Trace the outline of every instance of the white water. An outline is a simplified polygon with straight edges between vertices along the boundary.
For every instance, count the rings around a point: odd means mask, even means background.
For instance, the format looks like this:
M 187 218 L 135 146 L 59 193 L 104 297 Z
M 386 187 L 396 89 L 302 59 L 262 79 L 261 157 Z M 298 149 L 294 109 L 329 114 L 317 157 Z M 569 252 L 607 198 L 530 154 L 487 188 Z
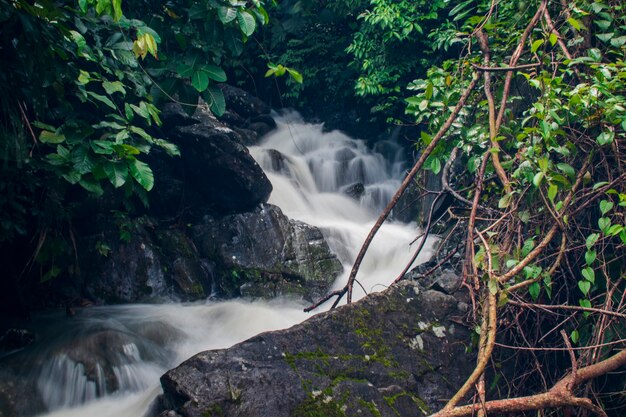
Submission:
M 49 344 L 25 359 L 49 411 L 46 417 L 101 416 L 143 417 L 160 391 L 159 375 L 201 350 L 225 348 L 266 330 L 286 328 L 310 317 L 302 311 L 305 304 L 294 300 L 278 299 L 270 301 L 231 301 L 184 304 L 112 306 L 83 309 L 73 320 L 62 320 L 58 317 L 43 318 Z M 295 113 L 280 117 L 278 128 L 250 151 L 266 172 L 274 187 L 269 203 L 279 205 L 287 216 L 320 227 L 333 250 L 344 264 L 344 274 L 338 278 L 335 287 L 343 287 L 355 255 L 378 215 L 399 185 L 404 167 L 399 146 L 392 143 L 378 143 L 385 156 L 370 151 L 363 142 L 354 140 L 339 132 L 322 133 L 322 125 L 304 124 Z M 379 232 L 362 264 L 358 280 L 367 292 L 382 290 L 393 281 L 411 257 L 410 242 L 419 234 L 414 224 L 387 223 Z M 342 189 L 356 182 L 362 183 L 366 192 L 358 201 L 343 194 Z M 429 244 L 416 263 L 429 257 Z M 364 296 L 363 290 L 355 287 L 355 299 Z M 282 155 L 278 164 L 275 150 Z

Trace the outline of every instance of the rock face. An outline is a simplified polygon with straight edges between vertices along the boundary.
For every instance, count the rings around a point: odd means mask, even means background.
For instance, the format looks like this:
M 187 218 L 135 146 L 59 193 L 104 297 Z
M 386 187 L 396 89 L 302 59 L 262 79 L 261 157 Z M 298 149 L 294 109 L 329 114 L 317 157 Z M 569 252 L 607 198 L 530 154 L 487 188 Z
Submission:
M 83 285 L 91 299 L 106 303 L 149 301 L 161 299 L 194 300 L 210 296 L 225 297 L 245 296 L 267 298 L 290 294 L 310 301 L 324 295 L 342 270 L 342 264 L 330 250 L 321 232 L 318 228 L 287 218 L 277 206 L 263 204 L 248 212 L 224 215 L 205 215 L 202 221 L 184 226 L 160 228 L 146 218 L 136 222 L 131 240 L 123 243 L 113 234 L 82 239 L 79 247 L 96 248 L 102 238 L 109 243 L 105 254 L 93 249 L 82 257 L 81 269 L 87 271 Z
M 163 113 L 165 137 L 177 145 L 181 154 L 181 158 L 171 158 L 163 153 L 155 152 L 150 162 L 154 168 L 156 181 L 154 190 L 151 194 L 152 211 L 159 215 L 179 213 L 181 209 L 207 208 L 214 212 L 226 213 L 246 211 L 267 200 L 272 190 L 272 185 L 244 145 L 244 137 L 234 129 L 219 121 L 209 113 L 200 109 L 191 117 L 184 112 L 179 104 L 168 104 Z M 248 136 L 246 142 L 252 141 Z
M 264 204 L 249 212 L 217 218 L 205 217 L 204 223 L 193 228 L 194 241 L 202 254 L 215 260 L 226 274 L 219 283 L 220 290 L 230 295 L 240 295 L 258 297 L 273 297 L 286 294 L 294 294 L 310 300 L 323 296 L 342 269 L 341 263 L 331 252 L 319 229 L 301 222 L 288 219 L 277 206 Z
M 262 334 L 229 349 L 203 352 L 193 357 L 164 375 L 161 380 L 164 391 L 161 401 L 160 416 L 204 417 L 262 417 L 359 416 L 402 417 L 426 415 L 443 407 L 443 400 L 451 396 L 473 369 L 475 359 L 466 353 L 464 342 L 469 336 L 466 328 L 449 319 L 463 315 L 466 305 L 454 296 L 407 281 L 380 293 L 371 295 L 360 301 L 316 316 L 287 330 Z

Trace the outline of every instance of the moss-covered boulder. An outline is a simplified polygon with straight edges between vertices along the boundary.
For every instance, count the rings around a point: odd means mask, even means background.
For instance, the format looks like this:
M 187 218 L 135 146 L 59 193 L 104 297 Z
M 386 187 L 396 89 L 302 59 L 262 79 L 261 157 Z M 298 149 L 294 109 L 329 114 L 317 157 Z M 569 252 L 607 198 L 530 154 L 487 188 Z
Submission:
M 202 352 L 161 377 L 164 393 L 160 403 L 161 416 L 204 417 L 212 416 L 229 417 L 343 417 L 352 416 L 367 417 L 424 416 L 442 407 L 473 369 L 475 358 L 466 352 L 465 342 L 469 339 L 468 329 L 457 323 L 467 308 L 461 297 L 422 287 L 409 280 L 380 293 L 371 295 L 358 302 L 316 316 L 287 330 L 262 334 L 228 349 Z
M 193 239 L 202 256 L 214 260 L 218 266 L 217 280 L 216 285 L 223 295 L 232 296 L 239 295 L 268 298 L 289 294 L 311 300 L 324 295 L 342 270 L 342 264 L 331 251 L 320 230 L 316 227 L 287 218 L 278 207 L 268 204 L 263 204 L 249 212 L 216 217 L 206 216 L 203 223 L 193 227 Z

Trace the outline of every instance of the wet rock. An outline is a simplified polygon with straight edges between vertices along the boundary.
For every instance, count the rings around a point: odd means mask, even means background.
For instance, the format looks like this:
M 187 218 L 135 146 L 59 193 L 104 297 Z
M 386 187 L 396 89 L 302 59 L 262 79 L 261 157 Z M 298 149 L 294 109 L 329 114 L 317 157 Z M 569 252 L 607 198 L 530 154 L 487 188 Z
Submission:
M 31 332 L 25 329 L 18 329 L 12 328 L 5 331 L 0 338 L 0 351 L 10 351 L 20 349 L 29 345 L 35 341 L 35 335 Z
M 239 88 L 224 84 L 221 84 L 220 88 L 224 94 L 226 105 L 226 107 L 244 118 L 250 118 L 270 113 L 271 109 L 268 105 L 261 100 L 247 92 Z
M 173 129 L 170 139 L 178 145 L 182 154 L 183 174 L 186 189 L 181 190 L 184 197 L 191 192 L 195 198 L 200 198 L 202 203 L 220 212 L 240 212 L 248 210 L 267 200 L 272 190 L 271 184 L 259 166 L 249 153 L 246 147 L 238 140 L 233 139 L 236 132 L 229 128 L 221 126 L 209 126 L 202 123 Z
M 131 238 L 128 242 L 121 241 L 113 232 L 84 238 L 80 242 L 83 253 L 80 258 L 83 284 L 88 296 L 99 303 L 124 303 L 163 300 L 195 300 L 205 298 L 210 294 L 213 279 L 212 272 L 206 265 L 206 261 L 200 258 L 193 243 L 184 230 L 172 228 L 161 229 L 148 218 L 135 219 Z M 102 254 L 97 248 L 105 243 L 108 250 Z
M 409 417 L 429 414 L 443 407 L 442 399 L 450 398 L 472 370 L 475 362 L 474 357 L 465 351 L 464 343 L 470 335 L 467 329 L 450 321 L 450 317 L 460 315 L 457 298 L 435 290 L 427 290 L 413 282 L 403 282 L 381 293 L 373 294 L 358 302 L 315 316 L 303 323 L 286 330 L 261 334 L 229 349 L 202 352 L 161 377 L 164 393 L 161 403 L 162 410 L 175 412 L 184 417 L 218 415 L 223 417 L 364 416 L 394 417 L 398 415 Z
M 359 200 L 363 195 L 365 191 L 365 186 L 361 183 L 356 183 L 343 187 L 341 191 L 345 194 L 354 199 Z
M 318 228 L 287 218 L 277 206 L 264 204 L 250 212 L 219 217 L 205 217 L 205 223 L 193 227 L 194 240 L 201 254 L 217 261 L 222 272 L 218 284 L 223 294 L 232 296 L 241 295 L 271 297 L 287 294 L 294 294 L 311 300 L 324 294 L 342 269 L 341 263 L 331 252 L 321 232 Z

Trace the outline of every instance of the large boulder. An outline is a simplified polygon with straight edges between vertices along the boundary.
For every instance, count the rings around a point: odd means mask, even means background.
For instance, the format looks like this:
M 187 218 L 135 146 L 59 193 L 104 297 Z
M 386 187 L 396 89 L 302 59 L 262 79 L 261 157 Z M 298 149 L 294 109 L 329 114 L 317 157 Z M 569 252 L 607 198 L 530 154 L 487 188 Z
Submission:
M 241 134 L 218 120 L 203 107 L 199 108 L 193 116 L 186 115 L 180 105 L 170 104 L 165 107 L 163 114 L 165 135 L 167 139 L 177 145 L 182 155 L 178 158 L 172 158 L 157 150 L 153 152 L 149 161 L 155 172 L 155 186 L 150 195 L 152 212 L 160 216 L 178 214 L 182 210 L 192 211 L 197 208 L 199 212 L 209 210 L 219 213 L 244 212 L 267 200 L 272 190 L 272 185 L 245 146 Z
M 321 296 L 326 292 L 342 270 L 342 264 L 332 252 L 319 229 L 301 222 L 288 219 L 278 207 L 268 204 L 264 204 L 249 212 L 216 217 L 206 216 L 203 223 L 192 228 L 194 242 L 203 257 L 215 260 L 222 272 L 217 285 L 224 295 L 233 296 L 241 295 L 266 298 L 289 294 L 311 300 Z
M 160 378 L 164 391 L 160 404 L 161 416 L 206 417 L 259 417 L 352 416 L 367 417 L 423 416 L 440 409 L 474 368 L 475 358 L 466 352 L 465 344 L 470 332 L 457 321 L 466 312 L 466 305 L 454 296 L 422 287 L 411 281 L 405 281 L 381 293 L 373 294 L 358 302 L 316 316 L 287 330 L 265 333 L 227 349 L 201 352 Z
M 82 280 L 80 284 L 85 290 L 86 296 L 99 303 L 125 303 L 142 301 L 175 300 L 193 300 L 206 298 L 210 295 L 213 279 L 213 267 L 211 261 L 199 257 L 193 243 L 186 233 L 186 229 L 159 226 L 148 218 L 140 218 L 134 220 L 133 233 L 127 241 L 123 241 L 114 233 L 105 233 L 80 239 Z

